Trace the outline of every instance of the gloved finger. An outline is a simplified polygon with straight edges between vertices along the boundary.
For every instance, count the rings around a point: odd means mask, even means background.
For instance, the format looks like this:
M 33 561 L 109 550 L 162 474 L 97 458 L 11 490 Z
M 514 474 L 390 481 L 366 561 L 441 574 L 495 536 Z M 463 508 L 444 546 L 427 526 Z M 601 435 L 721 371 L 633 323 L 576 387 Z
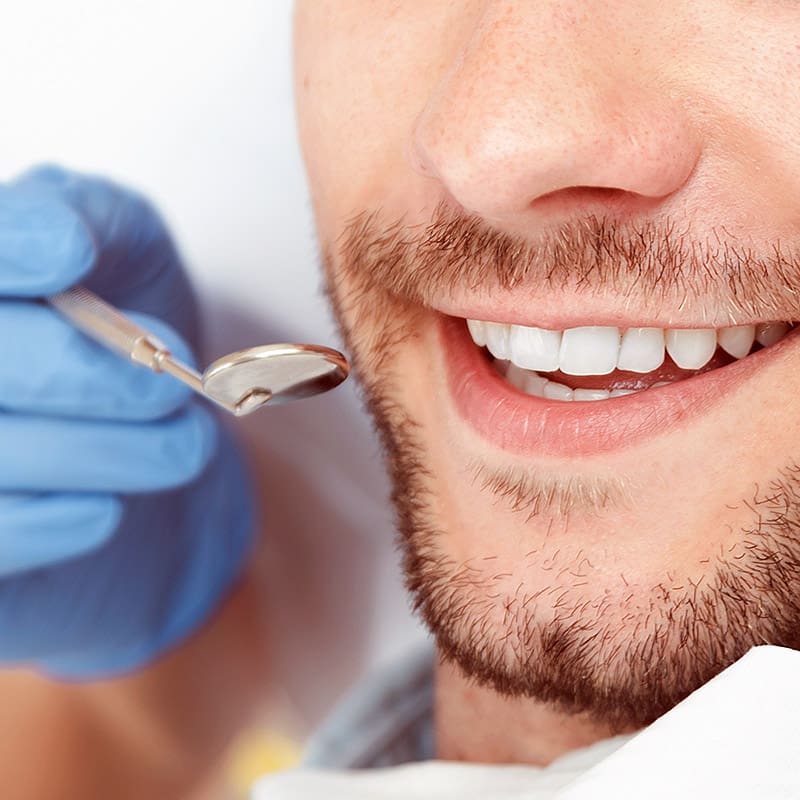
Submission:
M 196 404 L 190 404 L 177 414 L 157 422 L 143 423 L 72 420 L 47 417 L 0 413 L 0 491 L 74 491 L 135 493 L 169 489 L 189 483 L 200 473 L 215 451 L 217 440 L 217 425 L 209 411 Z
M 52 308 L 43 304 L 12 300 L 0 300 L 0 409 L 34 414 L 120 420 L 153 420 L 170 414 L 186 403 L 191 390 L 171 376 L 156 373 L 121 356 L 83 334 Z M 132 312 L 130 317 L 164 341 L 175 356 L 193 365 L 194 358 L 187 344 L 167 325 L 160 320 Z
M 122 518 L 122 504 L 120 499 L 111 494 L 57 493 L 0 493 L 0 578 L 35 568 L 64 561 L 97 549 L 112 536 Z
M 94 241 L 95 257 L 91 272 L 82 283 L 113 304 L 168 320 L 193 348 L 198 345 L 198 332 L 194 296 L 173 241 L 159 213 L 142 195 L 103 178 L 80 175 L 52 165 L 30 170 L 12 183 L 13 188 L 25 194 L 49 199 L 58 204 L 65 203 L 77 213 Z
M 0 295 L 9 296 L 32 297 L 50 294 L 78 281 L 86 275 L 95 264 L 96 251 L 91 232 L 80 213 L 71 207 L 65 200 L 23 191 L 7 186 L 0 186 Z

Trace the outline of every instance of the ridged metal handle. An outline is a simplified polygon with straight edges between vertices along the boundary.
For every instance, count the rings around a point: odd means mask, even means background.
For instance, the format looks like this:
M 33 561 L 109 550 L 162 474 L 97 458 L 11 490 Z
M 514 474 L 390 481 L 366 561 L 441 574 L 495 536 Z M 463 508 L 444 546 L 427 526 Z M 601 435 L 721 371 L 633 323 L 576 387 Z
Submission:
M 48 297 L 48 301 L 77 327 L 85 333 L 127 357 L 156 371 L 160 371 L 163 355 L 169 352 L 165 344 L 150 332 L 141 327 L 89 290 L 81 286 L 77 286 L 65 291 Z

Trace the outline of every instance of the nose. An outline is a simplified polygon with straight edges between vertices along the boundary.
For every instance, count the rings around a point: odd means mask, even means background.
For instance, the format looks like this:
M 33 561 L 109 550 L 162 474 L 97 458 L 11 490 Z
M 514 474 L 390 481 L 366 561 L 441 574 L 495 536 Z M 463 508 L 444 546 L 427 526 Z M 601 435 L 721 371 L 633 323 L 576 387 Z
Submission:
M 554 0 L 532 3 L 486 2 L 469 38 L 432 91 L 415 124 L 410 155 L 417 171 L 438 179 L 457 202 L 467 210 L 492 219 L 523 212 L 559 192 L 562 199 L 583 199 L 624 195 L 629 201 L 670 197 L 684 185 L 699 159 L 699 137 L 687 110 L 656 70 L 645 42 L 636 55 L 636 20 L 601 19 L 596 9 L 630 4 L 595 4 L 593 0 Z

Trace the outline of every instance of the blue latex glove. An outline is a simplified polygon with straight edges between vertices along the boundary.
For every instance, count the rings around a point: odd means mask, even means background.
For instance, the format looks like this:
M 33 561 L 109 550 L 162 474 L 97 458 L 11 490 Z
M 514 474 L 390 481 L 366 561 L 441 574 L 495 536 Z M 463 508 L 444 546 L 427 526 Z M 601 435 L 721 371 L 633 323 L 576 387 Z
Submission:
M 160 218 L 141 197 L 102 180 L 83 177 L 50 167 L 33 171 L 12 184 L 0 187 L 0 663 L 31 663 L 57 676 L 80 678 L 105 676 L 142 666 L 198 628 L 219 603 L 243 567 L 252 533 L 252 510 L 247 478 L 234 446 L 205 403 L 168 375 L 157 375 L 112 353 L 74 329 L 39 298 L 80 282 L 136 318 L 191 363 L 198 336 L 196 305 L 179 257 Z

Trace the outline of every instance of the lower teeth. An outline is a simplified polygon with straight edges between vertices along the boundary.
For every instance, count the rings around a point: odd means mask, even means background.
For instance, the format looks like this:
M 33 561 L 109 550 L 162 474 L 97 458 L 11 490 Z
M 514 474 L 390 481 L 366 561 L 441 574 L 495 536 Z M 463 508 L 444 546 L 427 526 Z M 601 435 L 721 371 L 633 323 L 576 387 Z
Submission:
M 563 384 L 548 379 L 536 372 L 520 368 L 508 361 L 494 360 L 494 366 L 496 371 L 518 390 L 528 395 L 561 401 L 590 401 L 611 399 L 633 394 L 646 389 L 669 385 L 669 382 L 660 382 L 639 388 L 602 389 L 571 388 Z

